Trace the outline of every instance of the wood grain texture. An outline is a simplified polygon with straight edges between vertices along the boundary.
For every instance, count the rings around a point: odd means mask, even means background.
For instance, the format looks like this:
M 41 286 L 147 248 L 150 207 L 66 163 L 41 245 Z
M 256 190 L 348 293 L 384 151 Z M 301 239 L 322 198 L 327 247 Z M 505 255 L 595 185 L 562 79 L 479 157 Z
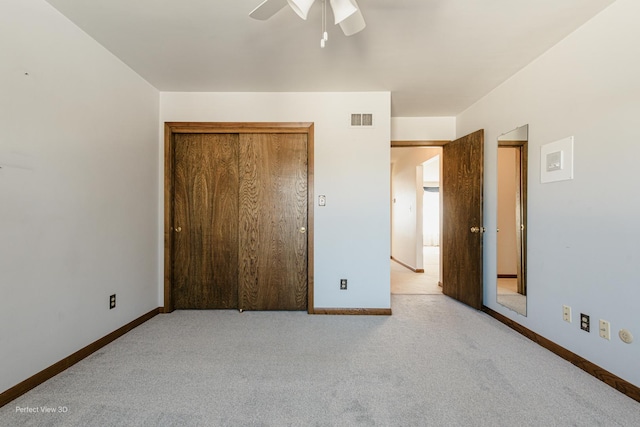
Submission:
M 534 332 L 503 315 L 483 305 L 482 310 L 494 318 L 541 346 L 547 349 L 598 379 L 640 403 L 640 388 L 615 375 L 548 339 Z
M 312 127 L 312 123 L 304 122 L 209 122 L 167 122 L 166 125 L 175 133 L 221 133 L 226 134 L 235 133 L 239 134 L 244 133 L 308 133 L 310 127 Z
M 388 316 L 392 315 L 392 310 L 390 309 L 359 308 L 317 308 L 314 310 L 314 314 L 335 315 L 367 315 L 384 316 Z
M 307 137 L 303 134 L 240 134 L 239 244 L 240 292 L 239 308 L 245 310 L 307 310 L 307 203 Z
M 520 247 L 521 280 L 519 292 L 527 296 L 527 242 L 528 226 L 527 219 L 528 207 L 527 203 L 528 195 L 528 143 L 524 142 L 520 148 L 520 158 L 521 162 L 520 177 L 520 185 L 519 212 L 522 229 L 520 235 L 519 247 Z
M 449 143 L 449 140 L 391 140 L 391 147 L 441 147 Z
M 171 126 L 165 123 L 164 130 L 164 227 L 164 267 L 163 271 L 164 275 L 164 303 L 162 310 L 165 314 L 174 311 L 172 293 L 172 266 L 173 240 L 173 169 L 174 135 Z
M 515 162 L 516 166 L 515 189 L 515 218 L 516 253 L 517 288 L 517 292 L 523 295 L 526 295 L 524 278 L 523 273 L 524 264 L 523 253 L 523 241 L 522 237 L 524 232 L 524 226 L 522 214 L 522 160 L 520 147 L 515 147 Z
M 483 226 L 482 210 L 483 206 L 483 154 L 484 132 L 480 130 L 443 146 L 442 196 L 443 200 L 442 261 L 443 265 L 443 293 L 476 309 L 481 309 L 483 291 L 482 266 L 483 232 L 472 233 L 470 228 Z
M 175 138 L 173 218 L 174 222 L 173 267 L 173 304 L 176 309 L 196 309 L 237 308 L 238 304 L 238 150 L 238 135 L 228 134 L 177 134 Z
M 173 300 L 173 265 L 172 258 L 175 236 L 173 214 L 174 185 L 173 180 L 173 157 L 175 149 L 175 135 L 180 134 L 226 134 L 231 133 L 300 134 L 307 137 L 307 200 L 308 213 L 306 238 L 307 244 L 307 270 L 306 274 L 307 282 L 307 310 L 309 314 L 313 314 L 314 289 L 313 240 L 314 232 L 313 221 L 314 125 L 308 122 L 289 123 L 255 122 L 231 123 L 225 122 L 219 123 L 201 122 L 165 122 L 165 153 L 164 224 L 165 228 L 164 277 L 164 303 L 163 312 L 168 313 L 174 310 Z
M 314 152 L 314 126 L 312 123 L 305 132 L 307 139 L 307 225 L 308 223 L 307 232 L 307 312 L 313 315 L 314 307 L 314 217 L 314 203 L 315 199 L 314 184 Z

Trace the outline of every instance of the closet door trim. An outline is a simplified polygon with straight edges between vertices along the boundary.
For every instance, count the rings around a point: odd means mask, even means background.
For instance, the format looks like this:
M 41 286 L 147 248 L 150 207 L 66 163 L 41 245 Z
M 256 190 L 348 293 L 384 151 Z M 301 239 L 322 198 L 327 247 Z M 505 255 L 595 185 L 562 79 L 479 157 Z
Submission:
M 307 135 L 307 219 L 308 223 L 307 236 L 307 255 L 308 259 L 307 280 L 307 313 L 314 314 L 313 283 L 313 245 L 314 237 L 313 194 L 314 134 L 314 124 L 309 122 L 285 122 L 281 123 L 269 122 L 165 122 L 164 143 L 164 291 L 164 305 L 162 311 L 168 313 L 174 310 L 172 298 L 172 279 L 171 262 L 173 229 L 172 207 L 173 195 L 173 158 L 175 138 L 173 134 L 186 133 L 298 133 Z

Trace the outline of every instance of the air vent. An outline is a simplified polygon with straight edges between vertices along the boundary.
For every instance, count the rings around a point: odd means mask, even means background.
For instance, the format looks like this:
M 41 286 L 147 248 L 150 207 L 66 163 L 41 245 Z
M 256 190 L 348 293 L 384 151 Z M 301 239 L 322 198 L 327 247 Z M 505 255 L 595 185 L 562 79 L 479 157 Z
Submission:
M 355 113 L 351 115 L 351 127 L 369 127 L 373 126 L 373 115 L 370 113 Z

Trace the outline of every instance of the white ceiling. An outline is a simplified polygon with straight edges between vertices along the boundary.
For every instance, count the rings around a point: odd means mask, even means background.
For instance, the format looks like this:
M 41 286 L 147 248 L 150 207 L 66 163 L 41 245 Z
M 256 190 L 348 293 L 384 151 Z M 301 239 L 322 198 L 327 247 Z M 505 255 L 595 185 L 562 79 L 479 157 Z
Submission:
M 390 91 L 392 95 L 392 117 L 426 116 L 452 116 L 461 112 L 603 9 L 615 0 L 357 0 L 368 26 L 352 37 L 345 37 L 338 26 L 333 26 L 329 7 L 329 39 L 325 48 L 320 48 L 321 22 L 321 0 L 317 0 L 304 22 L 288 6 L 267 21 L 252 20 L 247 14 L 263 0 L 46 0 L 161 91 L 240 91 L 244 92 L 323 91 Z

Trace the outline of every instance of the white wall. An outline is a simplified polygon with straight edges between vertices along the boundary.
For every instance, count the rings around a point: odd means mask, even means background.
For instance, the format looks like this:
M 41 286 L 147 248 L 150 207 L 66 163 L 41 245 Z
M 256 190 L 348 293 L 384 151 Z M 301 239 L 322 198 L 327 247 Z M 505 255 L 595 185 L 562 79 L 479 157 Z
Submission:
M 447 141 L 455 139 L 456 131 L 456 117 L 393 117 L 391 120 L 391 140 L 398 141 L 420 140 L 427 141 Z
M 157 133 L 159 93 L 93 40 L 42 0 L 3 0 L 0 4 L 0 200 L 0 302 L 0 393 L 145 313 L 157 307 L 157 166 L 158 162 Z M 109 294 L 117 293 L 117 308 L 108 310 Z
M 637 304 L 640 299 L 640 281 L 638 271 L 640 228 L 636 226 L 640 213 L 640 194 L 637 171 L 640 154 L 640 128 L 637 124 L 640 113 L 640 60 L 638 44 L 640 33 L 637 18 L 640 14 L 640 3 L 636 0 L 618 0 L 582 27 L 477 103 L 457 117 L 458 136 L 482 128 L 486 129 L 485 168 L 487 175 L 485 193 L 485 225 L 488 231 L 485 237 L 485 304 L 530 329 L 640 387 L 640 311 Z M 496 191 L 496 139 L 502 133 L 528 122 L 529 126 L 528 279 L 528 317 L 519 316 L 495 303 Z M 575 136 L 575 180 L 546 184 L 540 184 L 540 146 L 571 135 Z M 598 318 L 611 321 L 611 342 L 598 337 Z M 581 312 L 591 315 L 591 333 L 580 331 L 578 317 Z M 629 345 L 617 338 L 620 328 L 630 328 L 637 340 Z M 561 308 L 564 303 L 573 308 L 573 323 L 562 322 Z
M 389 196 L 390 156 L 389 152 L 390 130 L 390 94 L 386 92 L 354 93 L 174 93 L 162 92 L 160 123 L 170 121 L 215 122 L 314 122 L 315 133 L 314 186 L 316 203 L 315 212 L 314 288 L 315 308 L 390 308 L 390 294 L 389 237 L 390 233 Z M 374 114 L 374 126 L 370 128 L 350 128 L 350 114 L 364 112 Z M 327 207 L 317 206 L 317 195 L 326 195 Z M 348 291 L 339 291 L 339 281 L 343 278 L 348 279 Z M 164 284 L 160 281 L 158 285 L 161 291 Z

